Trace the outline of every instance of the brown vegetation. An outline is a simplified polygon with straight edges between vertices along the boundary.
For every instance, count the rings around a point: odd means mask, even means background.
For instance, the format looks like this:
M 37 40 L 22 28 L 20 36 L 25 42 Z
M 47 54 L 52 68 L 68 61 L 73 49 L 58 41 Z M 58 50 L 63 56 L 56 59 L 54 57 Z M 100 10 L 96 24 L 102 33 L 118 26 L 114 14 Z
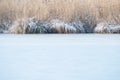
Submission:
M 79 20 L 85 24 L 89 29 L 93 30 L 95 26 L 99 23 L 103 22 L 107 22 L 113 24 L 120 24 L 120 0 L 0 0 L 0 25 L 2 29 L 0 29 L 0 30 L 4 29 L 6 30 L 17 20 L 22 18 L 26 20 L 27 19 L 33 17 L 37 17 L 35 18 L 39 21 L 49 21 L 53 19 L 59 19 L 65 22 L 66 23 L 74 22 L 75 19 Z M 88 32 L 93 32 L 89 30 L 88 30 Z M 4 25 L 5 27 L 5 28 L 3 27 Z M 19 29 L 21 29 L 20 26 Z M 24 33 L 23 30 L 22 32 Z

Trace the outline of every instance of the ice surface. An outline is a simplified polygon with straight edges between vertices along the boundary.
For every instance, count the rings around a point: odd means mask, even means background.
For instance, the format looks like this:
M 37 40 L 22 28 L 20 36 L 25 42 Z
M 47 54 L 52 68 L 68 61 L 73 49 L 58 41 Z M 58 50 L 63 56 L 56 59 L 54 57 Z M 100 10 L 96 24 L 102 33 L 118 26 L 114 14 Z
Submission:
M 0 80 L 120 80 L 120 35 L 94 35 L 88 34 L 90 35 L 84 34 L 86 35 L 83 34 L 79 35 L 0 35 Z

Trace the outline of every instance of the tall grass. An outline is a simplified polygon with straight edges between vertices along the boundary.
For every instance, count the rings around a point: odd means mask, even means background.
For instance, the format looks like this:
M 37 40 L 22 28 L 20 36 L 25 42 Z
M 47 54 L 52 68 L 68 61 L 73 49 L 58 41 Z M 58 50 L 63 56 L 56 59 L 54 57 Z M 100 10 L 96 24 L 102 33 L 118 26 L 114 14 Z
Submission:
M 120 0 L 0 0 L 0 23 L 13 21 L 20 18 L 24 18 L 35 17 L 39 20 L 50 20 L 54 18 L 57 18 L 67 22 L 69 22 L 75 19 L 78 19 L 85 23 L 89 26 L 91 27 L 95 27 L 97 23 L 102 22 L 107 22 L 120 24 Z

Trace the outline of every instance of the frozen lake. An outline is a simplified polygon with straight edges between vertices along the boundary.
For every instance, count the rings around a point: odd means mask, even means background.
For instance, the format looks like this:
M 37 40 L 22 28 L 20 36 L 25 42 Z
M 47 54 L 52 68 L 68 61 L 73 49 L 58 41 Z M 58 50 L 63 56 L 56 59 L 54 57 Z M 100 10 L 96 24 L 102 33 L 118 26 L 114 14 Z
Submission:
M 90 35 L 84 34 L 80 34 L 82 35 L 0 35 L 0 80 L 120 80 L 120 35 L 102 35 L 88 34 Z

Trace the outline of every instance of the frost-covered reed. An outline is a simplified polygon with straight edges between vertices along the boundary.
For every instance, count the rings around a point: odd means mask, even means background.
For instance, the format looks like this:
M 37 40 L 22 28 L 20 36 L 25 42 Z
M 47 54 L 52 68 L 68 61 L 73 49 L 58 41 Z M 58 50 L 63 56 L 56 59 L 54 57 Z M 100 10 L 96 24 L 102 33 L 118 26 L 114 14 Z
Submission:
M 94 32 L 97 33 L 120 33 L 120 25 L 112 24 L 104 23 L 100 23 L 95 27 Z
M 75 22 L 77 21 L 75 21 L 71 23 L 66 23 L 60 20 L 56 19 L 55 19 L 48 21 L 44 21 L 44 22 L 36 20 L 35 18 L 30 18 L 28 19 L 21 19 L 17 20 L 14 22 L 13 23 L 9 29 L 8 28 L 8 33 L 22 34 L 39 33 L 85 33 L 85 28 L 83 23 L 79 21 Z

